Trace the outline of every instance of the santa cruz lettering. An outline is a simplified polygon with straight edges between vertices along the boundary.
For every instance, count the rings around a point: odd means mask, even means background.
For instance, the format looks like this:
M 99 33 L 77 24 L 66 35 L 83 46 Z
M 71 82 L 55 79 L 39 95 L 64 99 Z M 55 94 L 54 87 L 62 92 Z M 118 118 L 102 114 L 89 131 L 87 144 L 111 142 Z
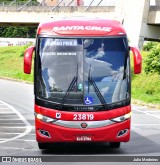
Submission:
M 81 30 L 96 31 L 103 31 L 110 32 L 111 31 L 111 27 L 107 27 L 93 26 L 61 26 L 59 27 L 53 27 L 53 31 L 62 31 L 66 30 L 64 31 L 71 30 Z

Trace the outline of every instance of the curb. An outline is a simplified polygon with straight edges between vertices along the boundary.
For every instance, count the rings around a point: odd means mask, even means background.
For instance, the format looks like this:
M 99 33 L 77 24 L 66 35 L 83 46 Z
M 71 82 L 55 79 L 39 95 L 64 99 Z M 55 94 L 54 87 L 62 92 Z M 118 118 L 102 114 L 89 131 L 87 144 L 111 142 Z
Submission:
M 33 82 L 25 81 L 20 79 L 16 79 L 8 77 L 1 77 L 0 75 L 0 79 L 5 80 L 11 81 L 24 83 L 27 84 L 33 84 Z
M 156 104 L 148 103 L 141 101 L 142 100 L 131 99 L 131 103 L 134 104 L 140 105 L 143 106 L 147 106 L 148 108 L 152 108 L 160 110 L 160 104 Z

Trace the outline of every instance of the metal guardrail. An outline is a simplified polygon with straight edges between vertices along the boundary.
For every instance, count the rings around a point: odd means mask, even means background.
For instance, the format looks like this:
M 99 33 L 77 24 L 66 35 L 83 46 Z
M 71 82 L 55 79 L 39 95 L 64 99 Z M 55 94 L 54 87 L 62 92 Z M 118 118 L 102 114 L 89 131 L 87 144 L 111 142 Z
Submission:
M 0 2 L 0 11 L 22 11 L 20 10 L 27 11 L 59 11 L 61 7 L 62 8 L 67 7 L 72 7 L 72 10 L 75 11 L 77 10 L 78 12 L 78 8 L 83 8 L 84 11 L 88 11 L 91 7 L 92 8 L 100 6 L 103 8 L 106 6 L 115 7 L 116 3 L 117 0 L 88 0 L 84 2 L 88 2 L 88 6 L 76 6 L 74 3 L 75 0 L 60 0 L 58 4 L 54 6 L 47 6 L 45 2 L 45 0 L 41 0 L 43 1 L 41 3 L 30 0 L 29 0 L 25 2 L 20 1 L 16 0 L 12 0 L 14 1 L 8 2 L 9 1 Z M 64 2 L 67 1 L 67 4 L 69 5 L 63 6 L 62 2 Z M 103 5 L 104 4 L 106 5 Z
M 27 1 L 26 2 L 22 1 L 19 1 L 15 0 L 10 2 L 8 1 L 0 2 L 0 7 L 4 7 L 13 6 L 23 6 Z M 30 1 L 30 3 L 26 5 L 29 6 L 35 6 L 39 5 L 39 3 L 34 1 Z
M 117 2 L 120 0 L 82 0 L 85 2 L 84 5 L 85 6 L 75 6 L 75 3 L 73 3 L 77 0 L 59 0 L 59 4 L 58 2 L 57 5 L 53 6 L 47 6 L 45 1 L 47 0 L 42 0 L 42 2 L 41 3 L 34 1 L 30 0 L 22 1 L 18 0 L 14 0 L 9 2 L 4 0 L 4 2 L 0 2 L 0 11 L 22 11 L 20 10 L 27 11 L 61 11 L 60 7 L 61 8 L 64 9 L 64 7 L 72 7 L 72 11 L 78 11 L 78 8 L 83 8 L 84 11 L 87 11 L 91 9 L 92 8 L 96 7 L 100 7 L 104 8 L 105 6 L 110 7 L 115 7 Z M 150 10 L 159 10 L 160 6 L 157 6 L 156 3 L 154 7 L 153 4 L 152 0 L 150 0 Z M 63 5 L 65 4 L 66 6 Z

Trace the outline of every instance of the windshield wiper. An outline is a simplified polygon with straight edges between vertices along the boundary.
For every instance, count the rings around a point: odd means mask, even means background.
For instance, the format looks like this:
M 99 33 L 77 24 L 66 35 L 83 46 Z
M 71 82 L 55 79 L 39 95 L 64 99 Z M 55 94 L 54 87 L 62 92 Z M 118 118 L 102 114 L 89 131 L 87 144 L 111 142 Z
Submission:
M 67 98 L 69 94 L 73 88 L 76 83 L 76 93 L 77 91 L 77 87 L 78 73 L 78 63 L 77 66 L 76 77 L 75 75 L 71 82 L 63 98 L 62 99 L 61 103 L 59 105 L 59 109 L 61 109 L 66 101 Z
M 95 82 L 91 76 L 90 74 L 91 70 L 91 63 L 90 65 L 88 77 L 88 94 L 89 92 L 89 84 L 91 84 L 92 85 L 95 92 L 100 101 L 105 108 L 106 109 L 108 109 L 108 106 L 105 100 L 100 91 Z

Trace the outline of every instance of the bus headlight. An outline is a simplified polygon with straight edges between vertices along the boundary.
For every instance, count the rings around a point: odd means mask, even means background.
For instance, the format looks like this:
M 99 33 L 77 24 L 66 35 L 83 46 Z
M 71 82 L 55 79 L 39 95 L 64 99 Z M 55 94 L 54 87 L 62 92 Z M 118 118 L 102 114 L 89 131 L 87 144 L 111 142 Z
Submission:
M 121 116 L 111 119 L 110 120 L 114 122 L 122 122 L 130 118 L 132 114 L 132 112 L 131 112 L 127 114 L 126 114 L 122 116 Z
M 51 123 L 56 121 L 58 119 L 54 119 L 40 114 L 35 113 L 35 117 L 40 120 L 47 123 Z

